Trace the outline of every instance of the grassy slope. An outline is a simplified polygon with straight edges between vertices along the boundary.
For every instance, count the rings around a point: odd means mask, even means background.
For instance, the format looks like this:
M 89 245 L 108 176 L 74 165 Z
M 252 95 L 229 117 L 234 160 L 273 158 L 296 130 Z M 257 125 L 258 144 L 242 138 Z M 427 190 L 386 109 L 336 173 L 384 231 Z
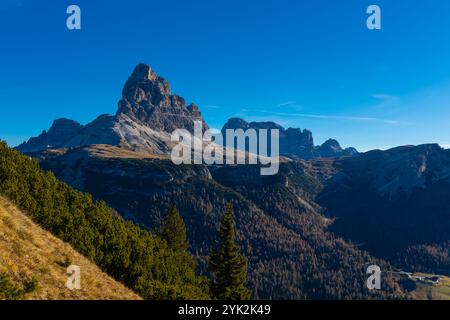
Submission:
M 78 253 L 70 246 L 55 237 L 35 224 L 8 201 L 0 197 L 0 272 L 7 272 L 12 279 L 20 282 L 25 277 L 35 276 L 39 283 L 37 290 L 27 295 L 25 299 L 141 299 L 137 295 L 105 274 L 95 265 Z M 68 256 L 72 264 L 80 266 L 81 270 L 81 281 L 82 289 L 71 291 L 64 286 L 67 279 L 66 268 L 60 265 Z
M 412 298 L 418 300 L 450 300 L 450 278 L 444 276 L 440 284 L 436 285 L 419 285 L 416 290 L 411 293 Z M 429 274 L 418 273 L 415 275 L 428 276 L 434 276 Z

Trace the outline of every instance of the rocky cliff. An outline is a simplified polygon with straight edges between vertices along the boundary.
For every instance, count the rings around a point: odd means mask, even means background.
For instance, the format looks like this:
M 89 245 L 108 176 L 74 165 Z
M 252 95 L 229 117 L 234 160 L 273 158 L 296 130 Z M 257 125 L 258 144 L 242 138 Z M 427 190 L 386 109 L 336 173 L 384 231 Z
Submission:
M 194 103 L 187 105 L 182 97 L 172 94 L 169 83 L 163 78 L 157 75 L 148 65 L 138 64 L 125 84 L 122 93 L 122 98 L 118 104 L 118 109 L 115 115 L 102 115 L 90 123 L 84 126 L 72 120 L 66 119 L 55 120 L 48 132 L 45 131 L 40 135 L 18 146 L 17 149 L 22 152 L 36 152 L 51 149 L 69 148 L 100 144 L 125 147 L 133 150 L 137 150 L 155 154 L 162 154 L 170 152 L 170 134 L 176 129 L 185 129 L 193 133 L 194 121 L 202 121 L 204 131 L 208 128 L 202 117 L 198 107 Z
M 346 156 L 353 156 L 359 153 L 357 150 L 352 148 L 343 149 L 337 141 L 333 139 L 330 139 L 320 146 L 315 146 L 312 132 L 306 129 L 302 130 L 298 128 L 290 128 L 286 129 L 280 125 L 273 122 L 248 122 L 240 118 L 232 118 L 222 127 L 222 133 L 226 138 L 226 130 L 230 129 L 234 130 L 239 129 L 245 130 L 252 129 L 256 130 L 257 132 L 262 129 L 271 130 L 275 129 L 279 130 L 280 144 L 280 154 L 285 156 L 304 159 L 341 157 Z
M 118 104 L 116 115 L 102 115 L 86 125 L 67 119 L 61 119 L 55 120 L 50 129 L 37 137 L 32 138 L 17 147 L 20 152 L 33 153 L 51 149 L 60 149 L 98 145 L 119 146 L 130 150 L 153 154 L 169 154 L 171 147 L 170 134 L 177 129 L 185 129 L 192 133 L 195 121 L 202 121 L 204 131 L 209 128 L 203 118 L 198 106 L 193 103 L 187 104 L 184 98 L 172 93 L 169 83 L 162 77 L 156 74 L 148 64 L 138 64 L 125 83 L 122 92 L 122 97 Z M 280 129 L 280 150 L 282 155 L 304 159 L 309 159 L 319 157 L 334 157 L 349 156 L 357 154 L 356 150 L 351 148 L 343 150 L 336 140 L 330 140 L 320 147 L 314 146 L 312 133 L 306 129 L 290 128 L 286 129 L 273 122 L 253 122 L 249 123 L 242 119 L 232 118 L 224 125 L 223 130 L 230 129 Z

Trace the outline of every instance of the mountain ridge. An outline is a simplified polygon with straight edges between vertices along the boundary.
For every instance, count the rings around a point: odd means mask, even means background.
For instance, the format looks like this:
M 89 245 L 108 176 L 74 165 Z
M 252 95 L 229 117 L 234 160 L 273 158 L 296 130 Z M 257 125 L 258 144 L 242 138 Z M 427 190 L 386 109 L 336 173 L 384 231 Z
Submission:
M 411 265 L 421 265 L 422 271 L 450 273 L 450 261 L 438 252 L 449 251 L 450 207 L 447 200 L 450 195 L 450 150 L 443 149 L 437 144 L 425 144 L 417 146 L 401 146 L 384 151 L 376 150 L 362 154 L 358 157 L 336 160 L 333 164 L 336 174 L 325 183 L 323 191 L 318 195 L 317 202 L 326 209 L 324 214 L 336 221 L 330 229 L 335 233 L 351 241 L 363 243 L 363 248 L 406 269 Z M 417 252 L 427 252 L 428 266 Z
M 122 93 L 115 115 L 103 114 L 84 126 L 73 120 L 62 118 L 56 119 L 48 130 L 17 146 L 17 150 L 26 153 L 32 153 L 52 149 L 59 149 L 80 147 L 103 144 L 123 147 L 135 151 L 162 155 L 169 154 L 173 145 L 171 141 L 171 133 L 177 129 L 185 129 L 192 134 L 194 129 L 194 121 L 201 121 L 203 132 L 209 128 L 203 118 L 198 106 L 193 103 L 187 104 L 183 97 L 173 94 L 167 80 L 160 76 L 147 64 L 140 63 L 135 68 L 123 86 Z M 332 147 L 328 141 L 319 147 L 314 146 L 312 132 L 305 129 L 291 128 L 286 129 L 273 122 L 254 122 L 248 123 L 242 119 L 230 118 L 223 128 L 236 129 L 240 128 L 265 129 L 279 129 L 281 154 L 306 159 L 321 157 L 331 157 L 352 156 L 358 154 L 355 148 L 342 149 L 335 139 Z
M 377 264 L 386 269 L 390 268 L 384 261 L 376 259 L 327 231 L 332 221 L 321 214 L 322 208 L 315 203 L 313 198 L 322 188 L 319 176 L 328 176 L 329 160 L 323 160 L 324 164 L 317 165 L 301 160 L 281 163 L 279 175 L 266 177 L 259 174 L 259 166 L 251 165 L 229 166 L 182 165 L 174 166 L 169 159 L 150 158 L 146 159 L 104 157 L 95 155 L 84 149 L 74 149 L 62 154 L 42 158 L 41 167 L 45 170 L 51 170 L 59 178 L 80 190 L 91 193 L 97 199 L 103 199 L 127 219 L 151 229 L 158 228 L 161 218 L 161 212 L 165 212 L 171 204 L 176 204 L 186 223 L 192 251 L 200 263 L 200 270 L 205 270 L 206 255 L 214 240 L 213 235 L 222 214 L 223 205 L 231 201 L 235 209 L 237 237 L 242 251 L 249 259 L 249 284 L 254 291 L 254 298 L 263 299 L 335 299 L 399 297 L 403 296 L 397 284 L 390 278 L 386 279 L 386 290 L 382 292 L 368 292 L 365 287 L 366 269 L 369 264 Z
M 234 117 L 229 119 L 225 124 L 221 131 L 223 136 L 226 137 L 226 130 L 230 129 L 234 130 L 239 129 L 245 130 L 252 129 L 257 132 L 262 129 L 269 130 L 279 130 L 279 134 L 280 138 L 279 142 L 280 146 L 280 154 L 284 156 L 303 159 L 324 158 L 330 158 L 348 156 L 354 156 L 358 154 L 358 151 L 354 148 L 349 148 L 343 149 L 340 145 L 338 141 L 334 139 L 330 139 L 326 141 L 320 146 L 315 146 L 312 132 L 306 129 L 294 128 L 290 127 L 286 129 L 282 126 L 272 121 L 258 122 L 256 121 L 248 122 L 241 118 Z

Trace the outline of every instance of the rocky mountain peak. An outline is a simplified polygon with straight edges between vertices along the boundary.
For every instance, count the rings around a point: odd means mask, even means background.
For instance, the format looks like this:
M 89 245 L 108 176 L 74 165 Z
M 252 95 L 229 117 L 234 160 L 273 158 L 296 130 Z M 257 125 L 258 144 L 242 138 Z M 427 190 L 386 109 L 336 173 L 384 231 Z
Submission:
M 158 76 L 157 75 L 148 64 L 140 63 L 135 68 L 131 76 L 130 75 L 130 79 L 134 79 L 136 81 L 140 81 L 138 80 L 144 81 L 149 80 L 147 81 L 152 81 L 156 80 Z
M 74 136 L 78 135 L 83 130 L 83 126 L 79 123 L 75 121 L 68 119 L 62 118 L 54 120 L 51 126 L 47 131 L 45 130 L 37 137 L 30 138 L 28 142 L 25 142 L 18 146 L 17 149 L 24 152 L 32 152 L 45 149 L 58 148 L 64 147 L 64 143 L 69 139 Z
M 230 118 L 225 124 L 222 129 L 223 134 L 225 134 L 226 130 L 228 129 L 237 130 L 235 129 L 240 129 L 247 130 L 249 127 L 249 123 L 246 121 L 240 118 L 232 117 L 234 118 Z
M 196 104 L 192 103 L 186 108 L 191 112 L 191 113 L 194 117 L 200 120 L 202 116 L 199 108 Z
M 187 105 L 185 99 L 177 95 L 172 94 L 169 83 L 155 72 L 149 65 L 141 63 L 136 66 L 124 85 L 122 92 L 122 97 L 118 104 L 118 109 L 115 116 L 109 115 L 101 115 L 96 119 L 84 126 L 72 120 L 66 119 L 56 119 L 51 128 L 40 135 L 17 147 L 21 152 L 36 152 L 53 148 L 68 148 L 86 146 L 98 144 L 105 144 L 114 146 L 118 145 L 148 153 L 163 154 L 169 152 L 170 134 L 177 129 L 185 129 L 193 133 L 194 121 L 202 121 L 204 131 L 208 128 L 202 117 L 199 107 L 193 103 Z
M 338 141 L 334 139 L 330 139 L 332 138 L 329 139 L 322 144 L 322 146 L 326 147 L 339 148 L 341 147 Z
M 119 101 L 117 115 L 125 115 L 132 120 L 140 124 L 145 125 L 156 131 L 170 133 L 177 129 L 186 129 L 191 132 L 193 132 L 194 121 L 203 121 L 205 131 L 207 128 L 206 124 L 203 120 L 198 107 L 194 104 L 186 105 L 185 99 L 179 96 L 172 94 L 169 83 L 163 78 L 159 76 L 153 71 L 149 65 L 143 64 L 138 64 L 126 82 L 122 91 L 122 99 Z
M 353 148 L 350 148 L 343 150 L 338 141 L 334 139 L 330 139 L 320 146 L 315 146 L 312 132 L 306 129 L 301 130 L 300 128 L 290 128 L 286 129 L 282 126 L 274 122 L 267 121 L 265 122 L 253 122 L 249 123 L 243 119 L 234 117 L 229 119 L 222 129 L 222 133 L 225 134 L 225 129 L 244 129 L 242 130 L 253 129 L 258 130 L 263 129 L 270 130 L 275 129 L 279 129 L 280 147 L 280 154 L 282 155 L 296 157 L 304 159 L 310 159 L 318 157 L 330 157 L 353 156 L 358 154 L 357 150 Z
M 102 115 L 93 121 L 83 126 L 75 121 L 67 119 L 56 119 L 48 132 L 45 131 L 40 135 L 17 147 L 21 152 L 36 152 L 53 148 L 69 148 L 101 144 L 126 147 L 134 150 L 156 154 L 167 154 L 170 150 L 170 134 L 177 129 L 185 129 L 194 134 L 194 124 L 197 120 L 202 122 L 204 131 L 208 129 L 198 106 L 193 103 L 187 104 L 183 97 L 172 94 L 169 83 L 155 72 L 149 65 L 141 63 L 136 66 L 125 83 L 122 92 L 122 97 L 118 104 L 118 109 L 115 116 L 107 115 Z M 358 153 L 355 149 L 342 150 L 337 140 L 330 140 L 320 147 L 315 147 L 311 131 L 294 128 L 286 129 L 277 123 L 268 121 L 262 122 L 248 122 L 240 118 L 230 118 L 223 128 L 222 133 L 227 129 L 246 129 L 265 130 L 278 129 L 280 140 L 280 154 L 296 158 L 309 159 L 320 157 L 331 157 L 350 156 Z
M 270 121 L 265 121 L 263 122 L 252 122 L 249 124 L 250 128 L 252 128 L 256 130 L 262 129 L 271 130 L 279 130 L 282 132 L 286 131 L 285 130 L 282 126 L 274 122 Z
M 334 139 L 329 139 L 323 143 L 318 149 L 318 153 L 323 157 L 331 157 L 337 154 L 342 154 L 343 150 L 338 141 Z
M 62 128 L 68 129 L 66 128 L 76 129 L 74 130 L 81 128 L 82 126 L 81 124 L 73 120 L 64 118 L 60 118 L 55 120 L 54 120 L 51 127 L 50 127 L 49 131 L 54 130 L 61 128 Z

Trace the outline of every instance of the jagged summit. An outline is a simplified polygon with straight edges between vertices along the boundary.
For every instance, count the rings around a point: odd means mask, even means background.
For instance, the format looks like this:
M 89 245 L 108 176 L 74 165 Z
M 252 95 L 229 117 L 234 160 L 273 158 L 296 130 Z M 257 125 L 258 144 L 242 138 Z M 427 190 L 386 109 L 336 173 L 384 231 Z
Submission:
M 199 107 L 193 103 L 187 104 L 184 98 L 172 93 L 168 81 L 161 77 L 147 64 L 141 63 L 136 66 L 123 86 L 122 95 L 115 115 L 102 114 L 87 125 L 82 125 L 75 121 L 68 119 L 56 119 L 48 132 L 44 131 L 37 137 L 32 138 L 17 147 L 18 151 L 32 153 L 52 149 L 59 149 L 79 147 L 94 145 L 107 145 L 124 147 L 136 151 L 154 154 L 166 154 L 170 152 L 172 143 L 170 137 L 173 131 L 179 129 L 186 129 L 193 134 L 195 121 L 202 121 L 204 131 L 209 128 L 202 117 Z M 356 150 L 342 149 L 337 142 L 328 142 L 318 148 L 314 145 L 312 133 L 306 129 L 292 128 L 286 129 L 273 122 L 248 122 L 239 118 L 231 118 L 224 126 L 222 130 L 229 129 L 280 129 L 280 154 L 307 159 L 318 157 L 332 157 L 357 154 Z
M 122 92 L 122 97 L 118 104 L 116 115 L 101 115 L 93 121 L 84 126 L 75 121 L 67 119 L 57 119 L 48 131 L 43 131 L 41 135 L 30 139 L 17 147 L 20 152 L 37 152 L 49 149 L 55 149 L 77 147 L 99 144 L 106 144 L 116 146 L 123 146 L 135 150 L 158 154 L 167 153 L 170 149 L 170 134 L 177 129 L 185 129 L 193 133 L 194 121 L 202 121 L 204 129 L 208 128 L 202 117 L 198 106 L 192 103 L 187 105 L 185 99 L 177 95 L 172 94 L 169 83 L 163 78 L 157 75 L 149 65 L 141 63 L 136 66 L 124 85 Z
M 344 150 L 342 148 L 337 140 L 333 139 L 329 139 L 323 143 L 317 150 L 319 154 L 323 157 L 330 157 L 336 154 L 342 154 Z
M 168 132 L 172 132 L 177 129 L 183 128 L 193 132 L 193 124 L 195 120 L 203 122 L 203 126 L 206 131 L 207 125 L 203 120 L 198 107 L 195 104 L 187 105 L 185 99 L 177 95 L 172 95 L 169 83 L 163 78 L 159 76 L 153 71 L 149 65 L 143 64 L 138 64 L 125 84 L 122 93 L 122 98 L 119 102 L 118 106 L 117 115 L 124 114 L 140 124 L 149 125 L 154 130 Z
M 26 143 L 21 144 L 18 148 L 21 151 L 33 152 L 50 148 L 59 148 L 64 147 L 64 142 L 69 141 L 73 137 L 79 135 L 83 130 L 83 126 L 79 123 L 69 119 L 61 118 L 53 121 L 51 127 L 47 130 L 49 131 L 43 130 L 39 136 L 30 138 Z
M 253 129 L 257 131 L 261 129 L 279 129 L 280 145 L 280 154 L 287 156 L 298 157 L 304 159 L 308 159 L 320 157 L 326 158 L 346 156 L 352 156 L 359 153 L 353 148 L 342 149 L 338 141 L 330 139 L 320 146 L 315 146 L 314 143 L 312 132 L 306 129 L 302 130 L 299 128 L 285 128 L 280 125 L 273 122 L 248 122 L 243 119 L 234 117 L 229 119 L 222 129 L 222 132 L 225 136 L 225 130 L 230 129 L 241 129 L 245 130 L 249 129 Z
M 154 72 L 150 66 L 144 63 L 139 63 L 135 68 L 133 72 L 130 76 L 129 80 L 137 81 L 141 80 L 143 81 L 147 80 L 152 81 L 157 79 L 158 75 Z

